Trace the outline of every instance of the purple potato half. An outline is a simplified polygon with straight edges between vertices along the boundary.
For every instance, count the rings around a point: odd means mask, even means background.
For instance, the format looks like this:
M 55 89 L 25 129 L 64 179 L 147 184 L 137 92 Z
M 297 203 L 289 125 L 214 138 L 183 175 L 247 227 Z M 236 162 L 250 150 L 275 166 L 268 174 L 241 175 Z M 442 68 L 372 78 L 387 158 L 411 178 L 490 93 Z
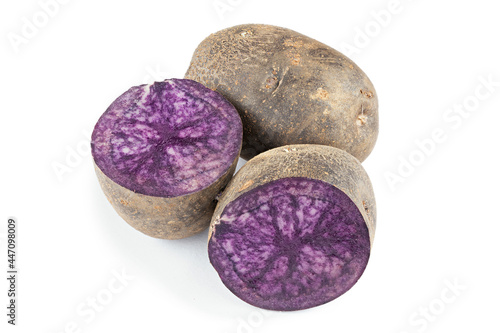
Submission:
M 241 148 L 242 132 L 241 120 L 233 106 L 219 94 L 194 81 L 183 79 L 172 79 L 152 84 L 133 87 L 116 99 L 100 118 L 94 128 L 91 145 L 97 175 L 101 186 L 107 198 L 121 217 L 136 229 L 152 237 L 168 239 L 176 239 L 188 237 L 201 231 L 208 227 L 215 205 L 215 197 L 229 181 L 234 172 Z
M 217 206 L 211 225 L 208 248 L 210 260 L 226 287 L 243 300 L 257 307 L 273 310 L 288 311 L 310 308 L 326 303 L 342 295 L 358 281 L 368 262 L 375 229 L 375 200 L 370 180 L 358 160 L 344 151 L 329 146 L 313 145 L 291 145 L 270 150 L 257 156 L 244 165 L 228 185 Z

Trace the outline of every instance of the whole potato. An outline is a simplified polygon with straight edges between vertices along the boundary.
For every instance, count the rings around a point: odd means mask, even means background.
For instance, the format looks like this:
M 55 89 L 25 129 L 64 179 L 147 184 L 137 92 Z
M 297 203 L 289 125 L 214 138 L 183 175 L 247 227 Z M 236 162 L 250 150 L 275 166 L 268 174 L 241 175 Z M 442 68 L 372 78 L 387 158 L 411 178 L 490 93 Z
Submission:
M 320 144 L 332 146 L 346 151 L 361 161 L 365 160 L 374 147 L 378 133 L 378 103 L 375 89 L 366 75 L 353 61 L 334 49 L 313 39 L 291 30 L 274 26 L 257 24 L 245 24 L 225 29 L 209 36 L 196 49 L 185 77 L 199 82 L 220 93 L 235 106 L 243 120 L 244 133 L 241 157 L 247 159 L 272 148 L 290 144 Z

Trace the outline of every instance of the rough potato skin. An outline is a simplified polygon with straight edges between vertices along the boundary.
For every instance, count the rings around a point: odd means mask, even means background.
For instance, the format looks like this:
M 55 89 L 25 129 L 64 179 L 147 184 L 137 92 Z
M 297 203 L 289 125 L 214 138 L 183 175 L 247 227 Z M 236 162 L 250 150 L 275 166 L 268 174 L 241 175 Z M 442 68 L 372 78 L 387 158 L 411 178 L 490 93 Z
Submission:
M 219 192 L 230 180 L 236 168 L 238 158 L 237 156 L 231 166 L 222 177 L 208 187 L 197 192 L 182 196 L 168 198 L 162 197 L 149 196 L 134 192 L 116 183 L 109 178 L 94 164 L 98 180 L 105 195 L 118 214 L 130 225 L 143 233 L 152 237 L 164 239 L 179 239 L 189 237 L 206 229 L 209 225 L 216 203 L 215 199 Z
M 243 121 L 244 136 L 241 157 L 247 159 L 267 150 L 289 144 L 319 144 L 333 146 L 346 151 L 361 161 L 365 160 L 374 147 L 378 133 L 378 100 L 374 87 L 366 75 L 353 61 L 334 49 L 313 39 L 288 29 L 260 24 L 247 24 L 233 27 L 214 33 L 201 42 L 194 54 L 185 78 L 195 80 L 220 93 L 236 107 Z
M 304 144 L 306 145 L 292 145 L 276 148 L 263 153 L 255 157 L 246 163 L 231 180 L 219 200 L 210 225 L 209 240 L 226 206 L 241 195 L 257 187 L 275 180 L 288 177 L 305 177 L 324 181 L 336 187 L 346 194 L 357 206 L 366 223 L 370 237 L 370 243 L 373 244 L 376 222 L 376 205 L 372 186 L 368 176 L 358 160 L 344 151 L 329 146 Z

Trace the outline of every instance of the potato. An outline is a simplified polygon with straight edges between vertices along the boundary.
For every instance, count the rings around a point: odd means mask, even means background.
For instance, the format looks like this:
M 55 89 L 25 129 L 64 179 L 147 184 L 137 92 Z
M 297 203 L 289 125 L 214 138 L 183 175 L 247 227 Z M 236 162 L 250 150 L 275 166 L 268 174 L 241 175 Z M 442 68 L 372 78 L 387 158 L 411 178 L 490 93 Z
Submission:
M 207 228 L 215 208 L 215 198 L 233 175 L 240 152 L 242 136 L 241 119 L 233 106 L 219 94 L 194 81 L 181 79 L 172 79 L 152 84 L 133 87 L 115 100 L 97 122 L 92 135 L 91 149 L 99 182 L 107 198 L 121 217 L 137 230 L 155 238 L 175 239 L 188 237 Z
M 241 157 L 248 159 L 266 150 L 289 144 L 321 144 L 336 147 L 348 152 L 361 161 L 365 160 L 374 147 L 378 133 L 378 100 L 374 87 L 363 71 L 351 60 L 331 47 L 289 29 L 259 24 L 245 24 L 225 29 L 209 36 L 197 47 L 185 77 L 199 82 L 223 95 L 236 107 L 243 121 L 244 133 Z
M 376 210 L 373 190 L 369 178 L 358 160 L 342 150 L 322 145 L 291 145 L 270 150 L 259 155 L 246 163 L 229 183 L 218 203 L 210 226 L 208 252 L 210 260 L 226 287 L 243 300 L 260 308 L 285 311 L 299 310 L 320 305 L 335 299 L 351 288 L 361 276 L 367 264 L 375 231 Z

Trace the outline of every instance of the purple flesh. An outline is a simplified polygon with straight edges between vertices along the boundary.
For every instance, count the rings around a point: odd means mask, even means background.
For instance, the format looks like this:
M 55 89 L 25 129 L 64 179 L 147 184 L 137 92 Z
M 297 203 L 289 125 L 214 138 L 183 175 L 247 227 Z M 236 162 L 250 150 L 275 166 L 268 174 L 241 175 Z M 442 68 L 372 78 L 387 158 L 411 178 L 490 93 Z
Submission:
M 221 177 L 228 170 L 239 153 L 241 143 L 242 129 L 241 119 L 233 106 L 219 94 L 194 81 L 182 79 L 172 79 L 150 85 L 143 85 L 131 88 L 112 103 L 96 124 L 92 137 L 92 152 L 95 162 L 104 174 L 118 184 L 140 194 L 161 197 L 176 197 L 196 192 L 209 186 Z
M 284 178 L 257 187 L 242 195 L 226 206 L 209 242 L 209 256 L 212 264 L 219 274 L 223 282 L 232 292 L 243 300 L 255 306 L 266 309 L 287 311 L 305 309 L 326 303 L 340 296 L 354 285 L 362 274 L 367 264 L 370 252 L 370 243 L 368 230 L 360 211 L 347 195 L 335 187 L 322 181 L 306 178 Z

